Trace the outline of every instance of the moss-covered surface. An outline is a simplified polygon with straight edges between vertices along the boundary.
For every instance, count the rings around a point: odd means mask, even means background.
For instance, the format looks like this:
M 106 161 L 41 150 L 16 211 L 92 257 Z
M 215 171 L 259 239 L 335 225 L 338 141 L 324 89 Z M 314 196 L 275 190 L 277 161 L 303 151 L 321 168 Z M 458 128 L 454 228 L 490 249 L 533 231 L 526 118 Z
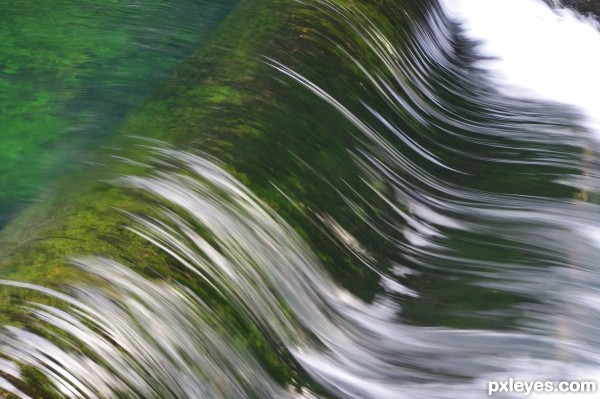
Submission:
M 127 119 L 122 131 L 127 134 L 156 138 L 174 144 L 185 144 L 214 155 L 225 163 L 233 173 L 285 218 L 295 224 L 302 235 L 310 241 L 317 230 L 293 203 L 309 205 L 316 210 L 332 213 L 336 220 L 355 219 L 354 213 L 340 199 L 334 188 L 339 185 L 361 185 L 360 174 L 347 150 L 356 142 L 352 127 L 308 93 L 301 90 L 282 90 L 289 84 L 264 62 L 263 55 L 282 59 L 298 51 L 322 51 L 322 65 L 314 67 L 314 73 L 324 76 L 333 63 L 338 63 L 340 76 L 352 77 L 354 65 L 342 65 L 338 54 L 323 51 L 330 44 L 313 29 L 311 34 L 309 26 L 322 27 L 318 11 L 293 2 L 248 0 L 224 22 L 209 44 L 194 54 L 158 92 Z M 95 180 L 131 171 L 131 167 L 121 164 L 108 168 L 87 168 L 67 181 L 38 205 L 30 209 L 2 233 L 4 270 L 14 277 L 24 277 L 37 267 L 47 271 L 63 263 L 64 257 L 73 254 L 104 254 L 132 259 L 150 258 L 157 266 L 163 263 L 159 256 L 144 256 L 153 249 L 122 230 L 123 216 L 112 208 L 147 213 L 129 192 Z M 367 273 L 352 260 L 344 259 L 340 250 L 340 259 L 330 262 L 343 274 Z M 361 5 L 383 24 L 392 24 L 377 7 Z M 306 165 L 317 171 L 331 171 L 331 181 L 327 181 L 328 176 L 313 176 Z M 115 139 L 109 147 L 125 147 L 129 139 Z M 291 198 L 291 202 L 272 186 L 271 181 Z M 332 257 L 331 248 L 327 245 L 322 258 Z M 360 233 L 359 225 L 348 229 L 353 233 Z M 287 93 L 294 91 L 293 98 L 286 98 Z M 342 37 L 347 29 L 336 33 Z

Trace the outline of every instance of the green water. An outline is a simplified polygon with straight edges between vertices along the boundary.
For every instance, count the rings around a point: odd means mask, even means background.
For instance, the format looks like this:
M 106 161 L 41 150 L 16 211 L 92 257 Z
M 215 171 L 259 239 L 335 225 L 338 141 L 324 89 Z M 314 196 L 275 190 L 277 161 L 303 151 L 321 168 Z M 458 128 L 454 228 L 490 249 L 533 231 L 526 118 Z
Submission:
M 234 0 L 175 1 L 155 0 L 146 1 L 126 0 L 46 0 L 34 1 L 9 0 L 0 2 L 0 228 L 38 197 L 53 179 L 78 165 L 82 154 L 111 134 L 122 117 L 167 78 L 178 63 L 202 43 L 208 34 L 238 1 Z

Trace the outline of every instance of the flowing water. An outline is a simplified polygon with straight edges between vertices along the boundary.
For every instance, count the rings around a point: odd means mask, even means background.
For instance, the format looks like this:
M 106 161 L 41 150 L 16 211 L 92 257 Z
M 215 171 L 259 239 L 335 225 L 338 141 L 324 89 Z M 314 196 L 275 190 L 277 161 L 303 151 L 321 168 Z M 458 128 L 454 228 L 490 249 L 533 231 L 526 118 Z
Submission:
M 48 186 L 48 182 L 66 172 L 82 161 L 82 151 L 99 143 L 113 132 L 118 121 L 157 86 L 160 81 L 168 78 L 175 66 L 197 46 L 237 2 L 233 1 L 142 1 L 50 0 L 35 1 L 5 0 L 0 5 L 0 107 L 2 146 L 0 157 L 0 228 L 39 196 Z
M 600 67 L 600 27 L 593 19 L 534 0 L 474 0 L 349 2 L 338 0 L 275 1 L 247 0 L 237 7 L 214 35 L 213 42 L 195 52 L 158 91 L 125 118 L 119 132 L 136 137 L 105 140 L 107 147 L 95 163 L 59 183 L 47 198 L 8 225 L 0 237 L 3 274 L 1 298 L 0 386 L 9 398 L 487 398 L 489 380 L 597 381 L 600 370 L 600 229 L 598 140 L 600 132 L 596 74 Z M 534 392 L 529 397 L 566 397 L 570 394 Z M 523 397 L 522 393 L 498 392 L 495 397 Z

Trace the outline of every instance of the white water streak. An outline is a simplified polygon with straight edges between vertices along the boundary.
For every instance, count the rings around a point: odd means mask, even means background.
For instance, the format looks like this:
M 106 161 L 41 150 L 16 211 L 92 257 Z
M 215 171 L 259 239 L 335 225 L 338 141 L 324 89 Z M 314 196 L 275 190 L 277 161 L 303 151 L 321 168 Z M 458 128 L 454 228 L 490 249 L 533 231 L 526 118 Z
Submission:
M 160 172 L 148 177 L 131 176 L 122 180 L 123 184 L 145 190 L 181 210 L 177 215 L 166 208 L 161 219 L 138 218 L 138 232 L 178 258 L 181 264 L 210 281 L 244 314 L 283 343 L 308 372 L 325 387 L 344 398 L 446 398 L 449 392 L 467 398 L 477 398 L 485 389 L 485 380 L 509 373 L 530 378 L 571 375 L 573 370 L 542 356 L 561 345 L 547 338 L 524 334 L 410 327 L 395 321 L 396 307 L 384 297 L 370 306 L 336 286 L 322 270 L 318 260 L 289 226 L 230 175 L 207 160 L 187 153 L 163 150 L 161 166 L 173 159 L 183 172 Z M 65 331 L 87 345 L 91 351 L 110 367 L 110 374 L 100 364 L 80 353 L 60 348 L 48 340 L 18 328 L 9 327 L 2 337 L 2 352 L 11 358 L 38 367 L 58 386 L 66 397 L 109 397 L 119 391 L 135 397 L 157 394 L 162 397 L 186 398 L 207 397 L 245 397 L 249 386 L 262 397 L 282 397 L 290 394 L 278 388 L 241 347 L 232 345 L 233 337 L 225 335 L 215 314 L 196 296 L 181 286 L 149 280 L 113 261 L 93 258 L 77 259 L 78 266 L 108 283 L 108 287 L 84 285 L 75 287 L 71 297 L 33 286 L 8 282 L 3 284 L 38 290 L 69 302 L 76 314 L 71 315 L 59 309 L 33 304 L 31 309 L 38 319 Z M 191 221 L 201 224 L 217 242 L 211 244 L 189 226 Z M 465 382 L 442 375 L 479 376 L 475 381 Z M 495 356 L 500 349 L 503 353 L 501 363 Z M 306 335 L 307 330 L 317 341 Z

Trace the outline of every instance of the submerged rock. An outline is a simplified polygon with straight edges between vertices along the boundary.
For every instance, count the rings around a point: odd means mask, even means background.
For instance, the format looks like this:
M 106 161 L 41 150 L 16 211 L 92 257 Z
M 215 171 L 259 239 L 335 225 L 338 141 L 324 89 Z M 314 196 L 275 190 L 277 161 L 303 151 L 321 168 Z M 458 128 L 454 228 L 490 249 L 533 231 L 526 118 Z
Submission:
M 600 1 L 596 0 L 563 0 L 561 3 L 566 7 L 571 8 L 581 13 L 585 14 L 589 14 L 593 15 L 596 19 L 600 18 Z

